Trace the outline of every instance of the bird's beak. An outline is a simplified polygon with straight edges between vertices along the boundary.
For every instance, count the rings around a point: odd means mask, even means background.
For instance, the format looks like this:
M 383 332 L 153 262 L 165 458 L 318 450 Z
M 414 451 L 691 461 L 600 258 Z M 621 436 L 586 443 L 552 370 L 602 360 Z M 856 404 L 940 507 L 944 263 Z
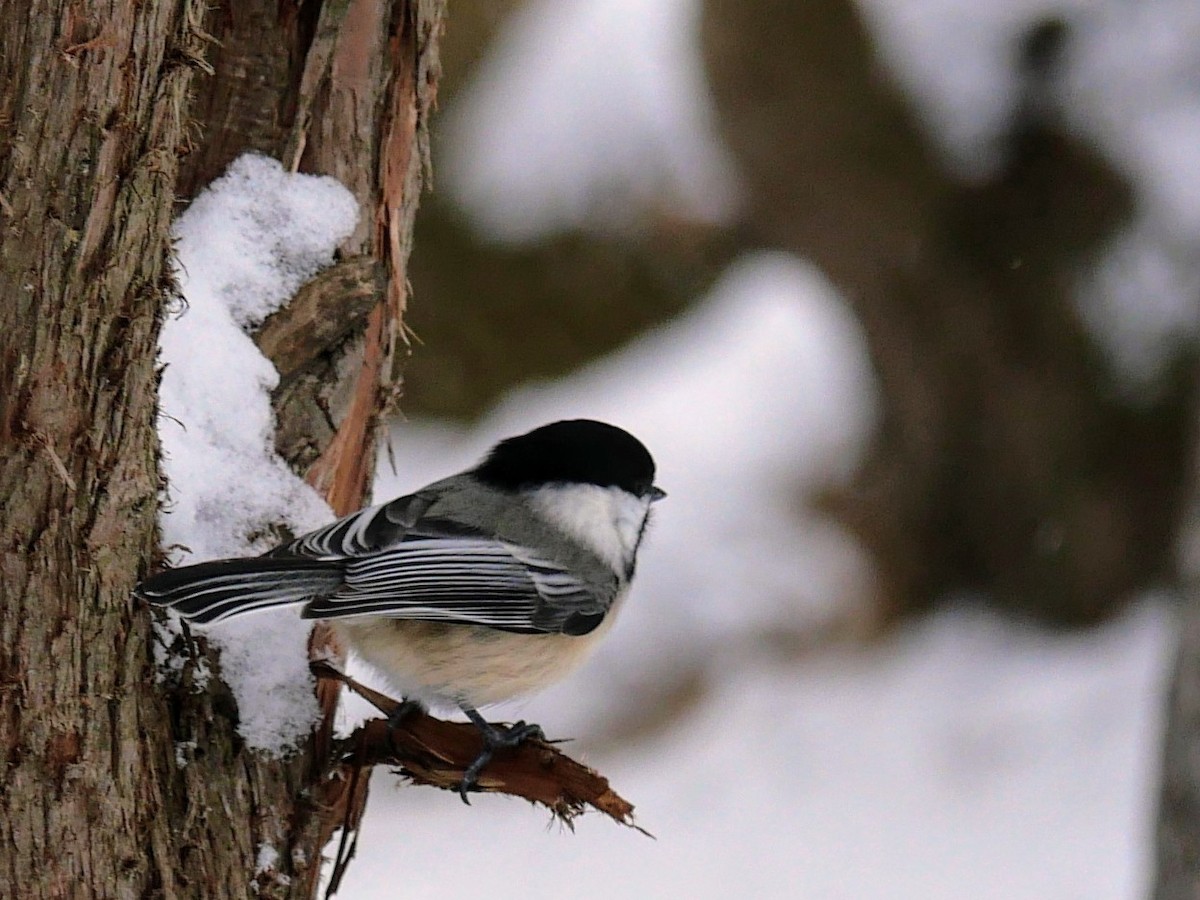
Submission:
M 651 486 L 648 495 L 651 503 L 656 502 L 666 497 L 667 496 L 667 492 L 657 486 Z

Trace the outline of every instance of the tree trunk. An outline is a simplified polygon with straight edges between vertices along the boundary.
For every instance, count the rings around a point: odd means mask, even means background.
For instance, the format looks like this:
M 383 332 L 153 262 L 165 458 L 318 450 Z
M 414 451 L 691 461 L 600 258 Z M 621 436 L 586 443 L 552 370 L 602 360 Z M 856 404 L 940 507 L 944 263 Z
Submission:
M 0 7 L 0 317 L 0 509 L 0 796 L 0 872 L 16 896 L 312 896 L 327 836 L 359 797 L 321 791 L 328 734 L 288 762 L 260 758 L 240 746 L 232 697 L 214 678 L 208 688 L 164 695 L 153 677 L 148 613 L 130 603 L 130 591 L 157 552 L 156 342 L 163 304 L 170 292 L 169 231 L 178 183 L 189 195 L 249 146 L 284 158 L 286 164 L 339 177 L 361 200 L 364 221 L 342 251 L 382 294 L 363 331 L 341 328 L 281 385 L 277 406 L 289 411 L 290 455 L 340 512 L 359 506 L 369 488 L 377 420 L 394 393 L 407 259 L 424 158 L 425 125 L 436 81 L 436 42 L 443 5 L 435 0 L 362 0 L 325 4 L 230 3 L 215 11 L 193 1 L 69 3 L 59 1 Z M 186 767 L 176 760 L 177 740 L 198 748 Z M 207 52 L 217 74 L 199 80 Z M 297 426 L 291 414 L 304 407 L 312 421 Z M 193 109 L 190 94 L 200 81 L 204 94 Z M 223 42 L 214 54 L 207 30 Z M 278 851 L 270 866 L 259 850 Z M 180 155 L 194 149 L 181 174 Z
M 5 884 L 21 897 L 63 897 L 86 891 L 111 896 L 177 895 L 186 883 L 175 832 L 184 817 L 175 805 L 172 737 L 167 710 L 150 674 L 149 617 L 131 606 L 129 593 L 155 552 L 157 499 L 155 355 L 159 321 L 169 279 L 168 240 L 187 93 L 203 48 L 197 27 L 203 6 L 190 0 L 149 4 L 120 0 L 93 7 L 52 1 L 0 7 L 0 186 L 3 251 L 0 255 L 0 360 L 4 398 L 0 424 L 0 505 L 4 509 L 0 550 L 0 779 L 6 814 L 0 817 L 0 855 Z M 197 875 L 231 857 L 222 851 L 215 860 L 196 860 Z

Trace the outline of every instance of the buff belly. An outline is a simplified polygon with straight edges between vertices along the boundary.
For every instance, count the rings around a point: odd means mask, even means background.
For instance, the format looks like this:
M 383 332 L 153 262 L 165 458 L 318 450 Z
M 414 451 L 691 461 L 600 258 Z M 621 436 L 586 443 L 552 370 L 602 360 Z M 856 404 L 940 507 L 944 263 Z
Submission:
M 531 694 L 567 676 L 582 664 L 616 617 L 610 613 L 597 629 L 583 637 L 558 634 L 516 634 L 480 626 L 379 618 L 343 619 L 335 624 L 352 648 L 369 664 L 379 670 L 405 698 L 435 704 L 462 704 L 479 707 Z

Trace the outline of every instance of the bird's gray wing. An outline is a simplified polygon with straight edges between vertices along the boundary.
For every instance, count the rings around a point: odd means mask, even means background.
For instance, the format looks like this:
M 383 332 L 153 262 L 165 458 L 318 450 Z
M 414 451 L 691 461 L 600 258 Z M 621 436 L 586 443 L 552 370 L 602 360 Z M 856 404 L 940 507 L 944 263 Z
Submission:
M 419 493 L 355 514 L 296 540 L 272 553 L 320 559 L 338 558 L 343 564 L 344 583 L 335 593 L 312 600 L 303 611 L 307 618 L 335 618 L 365 615 L 484 626 L 512 632 L 586 634 L 601 622 L 617 594 L 617 582 L 590 585 L 568 568 L 518 543 L 499 539 L 458 522 L 426 514 L 434 502 Z

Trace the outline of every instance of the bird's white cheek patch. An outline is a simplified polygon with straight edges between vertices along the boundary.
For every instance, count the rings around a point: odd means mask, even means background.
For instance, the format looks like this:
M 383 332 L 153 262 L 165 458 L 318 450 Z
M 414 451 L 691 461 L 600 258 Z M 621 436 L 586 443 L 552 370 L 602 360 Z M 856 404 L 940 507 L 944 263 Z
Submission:
M 560 485 L 542 488 L 530 493 L 530 505 L 536 513 L 591 549 L 618 572 L 625 572 L 632 561 L 649 507 L 649 500 L 633 496 L 620 488 L 591 485 Z

